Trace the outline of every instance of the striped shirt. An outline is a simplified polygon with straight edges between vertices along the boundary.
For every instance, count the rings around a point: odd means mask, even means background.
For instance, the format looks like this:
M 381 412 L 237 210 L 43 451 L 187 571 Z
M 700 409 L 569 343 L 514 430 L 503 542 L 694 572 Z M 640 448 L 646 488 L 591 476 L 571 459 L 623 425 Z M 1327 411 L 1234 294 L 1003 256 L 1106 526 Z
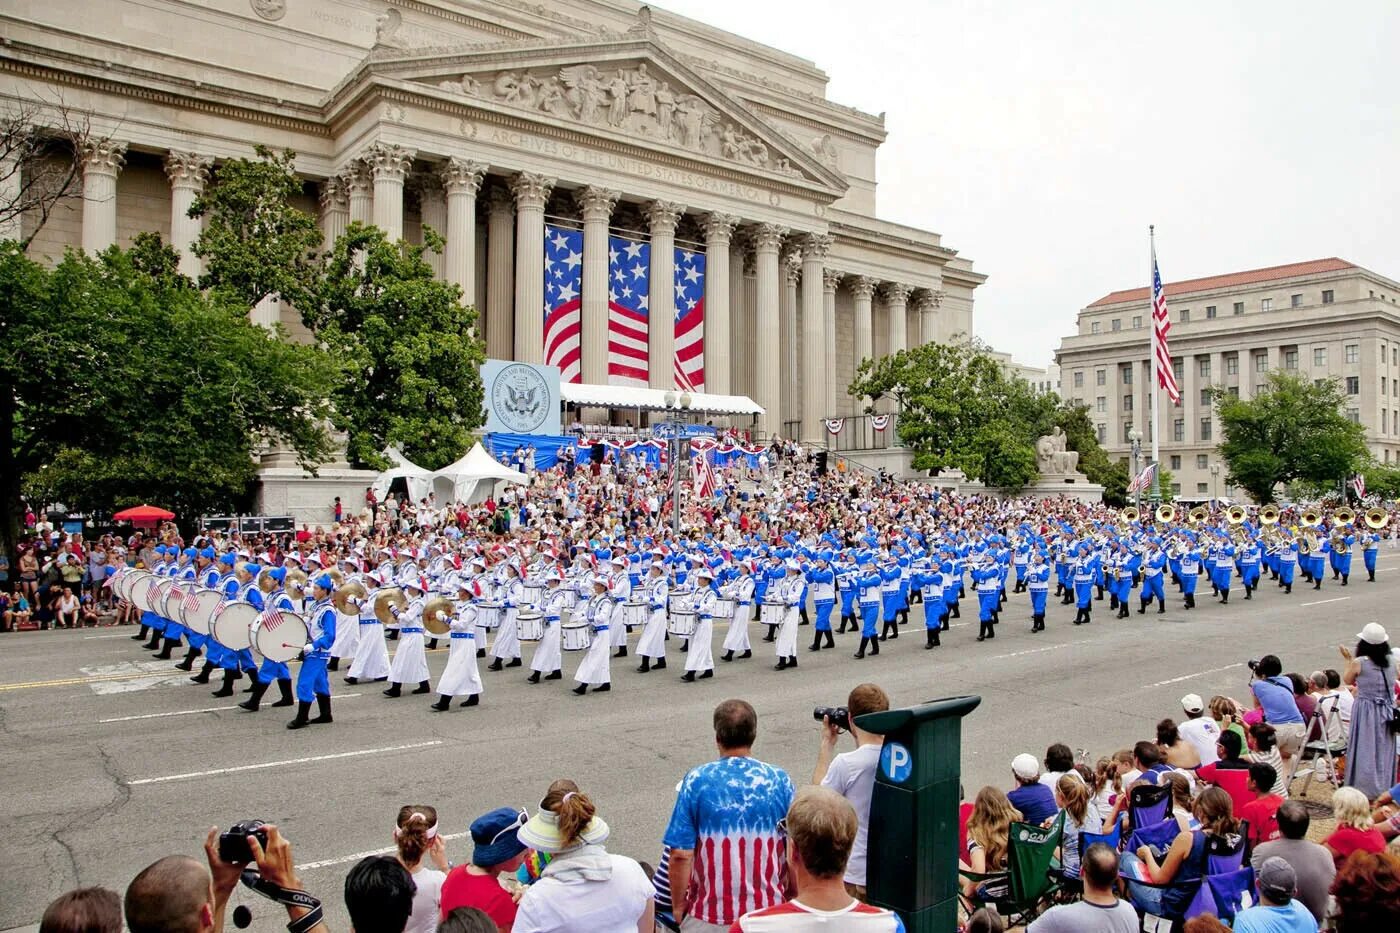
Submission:
M 730 933 L 827 933 L 904 933 L 905 928 L 900 918 L 891 911 L 854 901 L 848 907 L 834 911 L 824 911 L 806 906 L 795 900 L 747 914 L 731 926 Z

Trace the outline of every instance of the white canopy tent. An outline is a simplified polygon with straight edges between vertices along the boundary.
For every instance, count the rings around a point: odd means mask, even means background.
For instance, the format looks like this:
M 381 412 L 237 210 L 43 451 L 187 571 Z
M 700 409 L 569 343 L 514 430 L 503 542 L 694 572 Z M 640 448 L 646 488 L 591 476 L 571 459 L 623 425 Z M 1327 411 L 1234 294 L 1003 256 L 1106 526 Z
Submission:
M 667 405 L 668 390 L 639 387 L 561 383 L 560 394 L 564 401 L 580 407 L 627 409 L 646 411 L 674 410 L 675 404 Z M 747 396 L 720 395 L 698 392 L 690 394 L 690 412 L 726 415 L 756 415 L 764 413 L 764 409 Z
M 405 480 L 410 499 L 415 502 L 426 497 L 432 487 L 433 473 L 409 461 L 398 448 L 391 447 L 385 450 L 385 455 L 394 465 L 379 475 L 373 483 L 373 488 L 377 498 L 381 501 L 386 497 L 395 480 L 401 478 Z
M 478 441 L 464 456 L 454 463 L 431 474 L 434 492 L 439 504 L 457 501 L 470 502 L 478 489 L 493 489 L 496 482 L 506 482 L 520 484 L 528 484 L 528 477 L 523 473 L 499 463 Z

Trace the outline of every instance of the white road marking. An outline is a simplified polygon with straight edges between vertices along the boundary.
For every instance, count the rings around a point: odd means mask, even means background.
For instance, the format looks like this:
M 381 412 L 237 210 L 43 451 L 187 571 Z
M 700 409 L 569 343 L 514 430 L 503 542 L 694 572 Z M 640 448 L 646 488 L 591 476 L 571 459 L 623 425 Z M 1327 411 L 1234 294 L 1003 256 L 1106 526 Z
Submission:
M 363 851 L 349 855 L 325 859 L 306 863 L 298 866 L 298 871 L 306 871 L 329 867 L 363 859 L 369 857 L 390 854 L 397 851 L 393 846 L 379 849 Z M 447 834 L 443 834 L 439 837 L 446 841 L 453 841 L 471 836 L 469 831 Z
M 90 635 L 83 636 L 83 640 L 106 639 L 125 637 L 131 638 L 129 627 L 128 630 L 123 632 L 118 632 L 106 634 Z
M 1351 596 L 1343 596 L 1324 600 L 1302 603 L 1300 607 L 1307 607 L 1332 603 L 1340 601 L 1349 600 Z
M 1016 657 L 1038 653 L 1069 647 L 1075 643 L 1060 643 L 1051 645 L 993 656 L 986 660 L 996 660 Z
M 1178 683 L 1207 675 L 1237 668 L 1245 666 L 1243 661 L 1222 667 L 1213 669 L 1200 671 L 1155 683 L 1145 685 L 1140 689 L 1149 689 Z
M 156 713 L 119 717 L 97 720 L 100 724 L 135 721 L 212 712 L 233 710 L 239 707 L 234 705 Z M 341 700 L 361 696 L 360 692 L 340 695 L 333 695 L 332 700 Z
M 129 782 L 129 786 L 136 786 L 259 770 L 283 766 L 349 758 L 375 754 L 409 750 L 437 746 L 444 744 L 440 739 L 425 742 L 360 750 L 247 765 L 134 780 Z

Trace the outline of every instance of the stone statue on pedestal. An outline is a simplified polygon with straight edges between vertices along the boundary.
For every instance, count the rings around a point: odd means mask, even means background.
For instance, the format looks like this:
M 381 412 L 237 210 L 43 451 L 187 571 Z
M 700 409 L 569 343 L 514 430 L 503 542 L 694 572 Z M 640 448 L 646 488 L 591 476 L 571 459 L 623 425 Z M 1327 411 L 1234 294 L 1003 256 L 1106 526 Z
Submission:
M 1041 476 L 1081 476 L 1077 470 L 1079 452 L 1067 449 L 1067 436 L 1057 424 L 1050 434 L 1039 438 L 1036 443 L 1037 465 Z

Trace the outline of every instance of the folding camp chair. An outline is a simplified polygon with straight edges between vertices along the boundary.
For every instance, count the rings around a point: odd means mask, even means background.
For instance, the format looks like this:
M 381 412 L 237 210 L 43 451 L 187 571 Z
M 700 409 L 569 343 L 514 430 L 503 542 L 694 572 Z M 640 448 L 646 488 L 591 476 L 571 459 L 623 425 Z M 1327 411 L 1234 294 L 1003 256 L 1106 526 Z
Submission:
M 1010 828 L 1007 869 L 1001 872 L 981 873 L 959 870 L 960 878 L 977 882 L 1006 883 L 1007 893 L 982 901 L 959 893 L 960 901 L 969 915 L 981 906 L 988 904 L 994 907 L 1010 926 L 1027 924 L 1038 915 L 1043 907 L 1049 905 L 1062 883 L 1055 851 L 1060 845 L 1063 833 L 1064 816 L 1062 812 L 1049 829 L 1025 823 L 1012 823 Z
M 1128 832 L 1130 836 L 1140 827 L 1155 825 L 1168 817 L 1171 811 L 1171 787 L 1154 784 L 1139 784 L 1131 787 L 1129 791 L 1128 820 Z
M 1312 762 L 1314 766 L 1308 768 L 1302 793 L 1305 797 L 1313 780 L 1317 776 L 1316 765 L 1326 761 L 1326 781 L 1335 788 L 1341 787 L 1342 777 L 1339 773 L 1335 757 L 1347 754 L 1348 738 L 1347 731 L 1340 728 L 1339 700 L 1334 697 L 1325 697 L 1318 701 L 1315 711 L 1309 722 L 1305 735 L 1319 737 L 1306 741 L 1299 753 L 1292 756 L 1285 785 L 1289 790 L 1289 796 L 1293 796 L 1292 785 L 1298 771 L 1304 762 Z
M 1124 876 L 1130 887 L 1139 886 L 1164 890 L 1175 887 L 1191 894 L 1181 915 L 1157 917 L 1150 914 L 1144 916 L 1142 928 L 1146 930 L 1161 930 L 1203 914 L 1213 915 L 1229 925 L 1240 910 L 1252 905 L 1254 872 L 1244 861 L 1247 841 L 1247 825 L 1241 824 L 1241 832 L 1227 836 L 1210 836 L 1207 841 L 1205 875 L 1189 883 L 1189 888 L 1180 887 L 1177 882 L 1158 884 Z

